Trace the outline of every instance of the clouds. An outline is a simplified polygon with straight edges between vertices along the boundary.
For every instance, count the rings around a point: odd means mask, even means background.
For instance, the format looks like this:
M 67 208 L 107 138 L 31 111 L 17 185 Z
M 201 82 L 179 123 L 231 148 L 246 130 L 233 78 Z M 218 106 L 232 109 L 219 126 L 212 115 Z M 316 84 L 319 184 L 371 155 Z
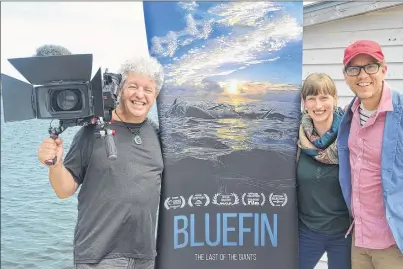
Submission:
M 179 1 L 178 6 L 185 10 L 190 12 L 194 12 L 197 9 L 198 5 L 195 1 L 191 2 L 180 2 Z
M 156 55 L 159 57 L 173 57 L 176 51 L 181 47 L 189 45 L 193 43 L 194 41 L 202 39 L 207 39 L 212 30 L 212 26 L 213 20 L 204 21 L 204 20 L 198 21 L 194 19 L 192 14 L 188 14 L 185 19 L 186 23 L 186 27 L 181 31 L 175 32 L 169 31 L 166 36 L 162 37 L 153 37 L 151 40 L 151 53 Z
M 277 11 L 281 9 L 281 7 L 277 6 L 272 2 L 257 2 L 253 3 L 247 2 L 241 2 L 237 3 L 223 4 L 218 5 L 210 10 L 209 9 L 209 13 L 221 17 L 216 22 L 228 26 L 246 26 L 259 27 L 263 21 L 266 14 L 272 11 Z
M 178 85 L 189 83 L 198 84 L 205 78 L 209 76 L 227 76 L 237 71 L 242 70 L 250 66 L 278 60 L 280 58 L 271 56 L 275 52 L 279 51 L 290 42 L 295 40 L 302 41 L 302 25 L 284 9 L 280 2 L 231 2 L 219 4 L 206 10 L 199 9 L 196 3 L 179 3 L 178 5 L 186 11 L 185 21 L 186 26 L 180 31 L 175 32 L 170 31 L 163 37 L 153 36 L 151 53 L 160 58 L 171 57 L 171 63 L 166 65 L 167 83 Z M 226 34 L 212 35 L 218 27 L 228 30 Z M 195 12 L 202 19 L 196 20 L 194 16 Z M 200 44 L 200 40 L 205 41 Z

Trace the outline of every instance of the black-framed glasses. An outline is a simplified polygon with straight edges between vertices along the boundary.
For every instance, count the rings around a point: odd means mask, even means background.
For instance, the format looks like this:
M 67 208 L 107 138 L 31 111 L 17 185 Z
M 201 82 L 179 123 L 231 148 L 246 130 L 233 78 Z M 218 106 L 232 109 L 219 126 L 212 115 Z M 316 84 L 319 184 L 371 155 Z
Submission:
M 382 64 L 380 63 L 373 63 L 371 64 L 370 64 L 362 66 L 346 66 L 345 69 L 346 74 L 350 76 L 358 76 L 360 73 L 362 68 L 368 75 L 375 74 L 379 71 L 379 69 Z

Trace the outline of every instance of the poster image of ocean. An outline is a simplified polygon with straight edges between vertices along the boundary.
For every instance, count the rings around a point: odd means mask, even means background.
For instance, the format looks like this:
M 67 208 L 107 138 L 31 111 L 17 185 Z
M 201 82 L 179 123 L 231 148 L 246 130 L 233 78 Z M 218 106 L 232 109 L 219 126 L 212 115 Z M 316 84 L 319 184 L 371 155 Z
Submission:
M 262 269 L 266 268 L 293 269 L 298 267 L 298 246 L 295 165 L 300 112 L 300 94 L 302 74 L 302 2 L 151 2 L 143 3 L 148 46 L 150 54 L 161 62 L 165 71 L 165 82 L 157 101 L 161 141 L 165 167 L 163 178 L 158 234 L 158 251 L 156 269 L 232 269 L 241 268 Z

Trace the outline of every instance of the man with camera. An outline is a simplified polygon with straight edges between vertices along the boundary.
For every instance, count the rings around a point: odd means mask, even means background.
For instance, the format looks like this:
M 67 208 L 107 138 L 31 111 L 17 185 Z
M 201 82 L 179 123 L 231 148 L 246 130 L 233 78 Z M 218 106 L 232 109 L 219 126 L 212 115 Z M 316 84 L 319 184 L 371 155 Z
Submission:
M 118 89 L 118 105 L 112 113 L 112 123 L 107 127 L 116 133 L 113 137 L 117 152 L 117 159 L 111 160 L 106 156 L 104 140 L 94 135 L 95 129 L 94 125 L 83 126 L 76 134 L 63 161 L 63 142 L 60 136 L 56 139 L 46 138 L 41 144 L 38 151 L 38 157 L 41 163 L 46 165 L 46 161 L 57 157 L 55 163 L 49 166 L 49 177 L 51 185 L 58 197 L 63 198 L 71 197 L 81 185 L 78 195 L 78 214 L 74 242 L 74 262 L 77 269 L 94 268 L 132 268 L 139 269 L 154 268 L 154 259 L 156 255 L 156 230 L 163 163 L 159 139 L 155 128 L 146 117 L 154 103 L 163 83 L 163 67 L 153 58 L 131 59 L 123 64 L 120 72 L 122 79 Z

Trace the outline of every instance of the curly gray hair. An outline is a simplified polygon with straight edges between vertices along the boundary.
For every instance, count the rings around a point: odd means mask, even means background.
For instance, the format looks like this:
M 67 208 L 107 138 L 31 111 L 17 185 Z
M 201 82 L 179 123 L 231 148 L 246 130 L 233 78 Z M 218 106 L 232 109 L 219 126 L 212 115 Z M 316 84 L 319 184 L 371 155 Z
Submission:
M 158 62 L 155 58 L 147 56 L 148 57 L 140 57 L 132 58 L 124 62 L 121 66 L 119 72 L 122 76 L 122 80 L 119 86 L 119 95 L 121 90 L 124 86 L 129 72 L 134 72 L 138 74 L 143 75 L 148 77 L 154 81 L 156 85 L 156 95 L 158 95 L 162 87 L 164 80 L 164 73 L 162 65 Z

